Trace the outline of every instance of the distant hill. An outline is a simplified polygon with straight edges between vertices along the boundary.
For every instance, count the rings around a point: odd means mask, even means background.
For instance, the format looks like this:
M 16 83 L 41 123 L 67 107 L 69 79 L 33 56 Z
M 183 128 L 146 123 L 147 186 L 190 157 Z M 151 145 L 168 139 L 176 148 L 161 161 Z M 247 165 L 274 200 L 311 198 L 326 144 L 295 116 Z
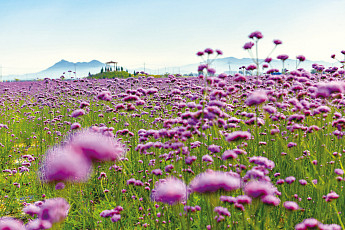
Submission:
M 105 64 L 97 60 L 93 60 L 89 62 L 70 62 L 63 59 L 50 67 L 40 72 L 20 75 L 13 75 L 3 76 L 3 80 L 12 80 L 16 79 L 25 80 L 31 80 L 39 78 L 42 79 L 47 77 L 50 78 L 60 78 L 63 74 L 66 78 L 75 77 L 80 78 L 87 77 L 89 72 L 92 74 L 96 74 L 100 72 L 101 68 L 106 66 Z M 224 58 L 219 58 L 214 61 L 211 67 L 216 69 L 217 73 L 229 73 L 229 69 L 233 73 L 238 71 L 240 66 L 247 66 L 254 63 L 251 58 L 244 58 L 240 59 L 233 57 L 226 57 Z M 169 73 L 178 74 L 176 73 L 184 74 L 197 73 L 197 68 L 200 63 L 194 63 L 194 64 L 156 69 L 150 69 L 146 68 L 145 71 L 150 74 L 162 74 Z M 317 63 L 325 66 L 326 68 L 332 66 L 340 66 L 335 63 L 306 60 L 299 65 L 299 68 L 303 68 L 309 71 L 312 69 L 312 64 Z M 285 61 L 285 67 L 289 70 L 294 70 L 296 67 L 296 60 L 290 59 Z M 270 64 L 270 68 L 282 69 L 282 62 L 279 60 L 273 59 Z M 143 71 L 145 70 L 141 67 L 134 69 L 129 69 L 129 73 L 133 73 L 133 71 Z M 77 74 L 74 74 L 75 70 Z
M 89 62 L 75 62 L 77 63 L 67 61 L 63 59 L 52 66 L 44 70 L 37 73 L 32 73 L 20 75 L 12 75 L 4 76 L 2 80 L 12 80 L 16 78 L 22 80 L 30 80 L 40 78 L 40 79 L 45 78 L 59 78 L 64 74 L 65 78 L 76 77 L 80 78 L 89 76 L 88 75 L 90 71 L 91 74 L 95 74 L 100 72 L 101 68 L 106 66 L 105 64 L 97 60 L 93 60 Z

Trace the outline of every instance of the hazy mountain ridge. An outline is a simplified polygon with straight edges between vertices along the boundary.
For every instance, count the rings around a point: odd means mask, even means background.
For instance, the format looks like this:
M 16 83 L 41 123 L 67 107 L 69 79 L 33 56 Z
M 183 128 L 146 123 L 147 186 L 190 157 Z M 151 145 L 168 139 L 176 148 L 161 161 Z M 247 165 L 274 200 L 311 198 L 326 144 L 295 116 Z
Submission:
M 41 79 L 46 78 L 60 78 L 63 74 L 66 78 L 75 77 L 80 78 L 88 76 L 88 73 L 95 74 L 100 72 L 101 68 L 107 65 L 97 60 L 93 60 L 89 62 L 70 62 L 63 59 L 44 70 L 37 73 L 31 73 L 19 75 L 11 75 L 3 76 L 3 80 L 12 80 L 16 79 L 25 80 L 31 80 L 39 78 Z M 233 73 L 239 71 L 240 66 L 247 66 L 254 63 L 252 59 L 248 58 L 243 58 L 241 59 L 233 57 L 227 57 L 223 58 L 219 58 L 215 60 L 211 60 L 212 62 L 211 67 L 216 69 L 217 73 L 229 73 L 229 69 Z M 145 68 L 145 71 L 150 74 L 164 74 L 165 72 L 169 73 L 178 74 L 176 73 L 184 74 L 197 73 L 197 69 L 201 62 L 197 63 L 179 66 L 156 69 Z M 312 64 L 317 63 L 325 66 L 326 68 L 332 66 L 340 66 L 338 64 L 322 61 L 316 61 L 306 60 L 297 67 L 299 68 L 303 68 L 309 71 L 312 69 Z M 296 60 L 290 59 L 285 61 L 285 67 L 289 70 L 294 70 L 296 67 Z M 273 58 L 269 68 L 275 68 L 281 70 L 282 68 L 282 61 Z M 143 67 L 139 67 L 134 69 L 135 68 L 128 69 L 131 74 L 134 71 L 144 71 Z M 260 58 L 260 62 L 265 63 Z M 74 74 L 75 70 L 77 74 Z

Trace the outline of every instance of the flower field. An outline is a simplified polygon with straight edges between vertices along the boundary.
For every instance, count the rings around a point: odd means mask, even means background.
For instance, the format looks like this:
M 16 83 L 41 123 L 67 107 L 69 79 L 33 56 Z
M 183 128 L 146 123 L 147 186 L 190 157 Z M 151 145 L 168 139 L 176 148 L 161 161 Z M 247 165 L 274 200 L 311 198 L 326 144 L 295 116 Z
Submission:
M 345 149 L 343 136 L 345 127 L 344 94 L 345 90 L 344 71 L 340 68 L 329 68 L 314 64 L 314 73 L 299 68 L 281 75 L 274 75 L 274 68 L 256 76 L 216 74 L 209 61 L 212 55 L 222 55 L 220 50 L 207 49 L 197 54 L 205 59 L 205 64 L 199 67 L 200 77 L 182 77 L 156 78 L 145 76 L 133 78 L 61 80 L 53 79 L 29 82 L 0 82 L 0 214 L 0 229 L 241 229 L 344 229 L 345 216 L 344 175 L 344 159 Z M 251 38 L 254 42 L 243 47 L 250 50 L 262 37 L 255 33 Z M 251 71 L 259 68 L 259 59 L 254 57 L 254 65 L 246 70 Z M 282 44 L 275 40 L 274 45 Z

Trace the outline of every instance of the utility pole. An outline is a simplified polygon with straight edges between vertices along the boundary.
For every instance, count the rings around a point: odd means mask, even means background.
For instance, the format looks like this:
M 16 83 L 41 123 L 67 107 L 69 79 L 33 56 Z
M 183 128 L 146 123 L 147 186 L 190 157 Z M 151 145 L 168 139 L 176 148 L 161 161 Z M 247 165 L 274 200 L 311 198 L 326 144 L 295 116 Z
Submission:
M 228 64 L 229 68 L 229 76 L 231 73 L 231 64 L 230 66 L 231 62 L 229 60 Z

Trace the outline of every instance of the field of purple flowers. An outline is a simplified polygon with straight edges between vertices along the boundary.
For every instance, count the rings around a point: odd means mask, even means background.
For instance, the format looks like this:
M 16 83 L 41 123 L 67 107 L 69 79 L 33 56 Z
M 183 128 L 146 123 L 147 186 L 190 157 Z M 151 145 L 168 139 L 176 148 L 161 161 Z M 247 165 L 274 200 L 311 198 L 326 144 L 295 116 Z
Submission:
M 46 79 L 42 81 L 0 83 L 0 229 L 156 229 L 334 229 L 344 229 L 345 216 L 344 175 L 344 158 L 345 148 L 343 140 L 345 125 L 345 82 L 343 69 L 334 67 L 328 68 L 315 64 L 313 74 L 303 69 L 298 69 L 279 75 L 273 74 L 280 71 L 269 66 L 270 57 L 262 64 L 252 50 L 262 37 L 261 33 L 255 32 L 249 36 L 254 41 L 245 44 L 244 49 L 249 50 L 255 64 L 243 68 L 256 76 L 237 74 L 233 75 L 217 74 L 212 67 L 212 58 L 223 53 L 219 50 L 208 49 L 197 53 L 206 63 L 199 66 L 200 76 L 184 78 L 171 75 L 167 78 L 155 78 L 148 76 L 123 79 L 90 79 L 68 80 Z M 289 56 L 280 54 L 277 58 L 285 61 Z M 300 62 L 306 59 L 301 55 L 296 58 Z M 274 40 L 274 46 L 280 45 L 282 41 Z

